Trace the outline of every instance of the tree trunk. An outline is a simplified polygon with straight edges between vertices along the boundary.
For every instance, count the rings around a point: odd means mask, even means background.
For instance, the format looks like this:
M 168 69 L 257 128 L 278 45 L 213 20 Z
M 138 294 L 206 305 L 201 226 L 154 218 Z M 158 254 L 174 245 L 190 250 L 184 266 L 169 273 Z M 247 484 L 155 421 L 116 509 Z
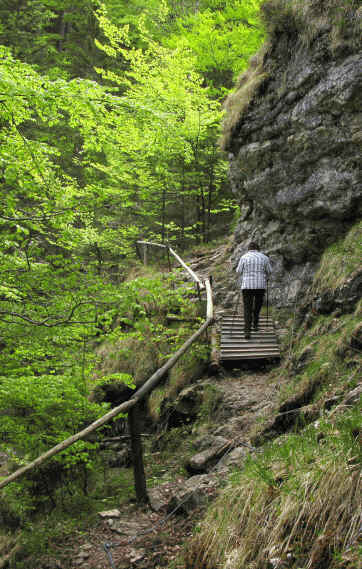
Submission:
M 207 201 L 207 212 L 206 235 L 206 242 L 210 241 L 211 219 L 211 212 L 213 192 L 215 188 L 214 183 L 214 163 L 215 165 L 214 161 L 210 166 L 209 173 L 209 181 Z M 214 148 L 213 159 L 215 155 L 215 150 Z
M 161 242 L 164 243 L 165 241 L 165 224 L 166 218 L 165 220 L 166 214 L 166 192 L 165 187 L 163 187 L 162 194 L 162 232 L 161 236 L 162 238 Z
M 57 43 L 57 50 L 58 52 L 62 52 L 66 33 L 66 24 L 64 18 L 65 12 L 64 14 L 64 11 L 60 14 L 59 19 L 59 24 L 58 33 L 60 37 Z

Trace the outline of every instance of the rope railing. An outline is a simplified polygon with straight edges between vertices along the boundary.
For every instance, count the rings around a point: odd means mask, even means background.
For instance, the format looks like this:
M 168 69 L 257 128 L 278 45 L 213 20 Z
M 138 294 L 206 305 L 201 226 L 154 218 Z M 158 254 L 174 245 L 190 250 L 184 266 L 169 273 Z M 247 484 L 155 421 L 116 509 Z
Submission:
M 209 279 L 206 279 L 202 286 L 206 291 L 207 298 L 206 317 L 205 321 L 195 333 L 169 358 L 167 362 L 152 375 L 133 395 L 130 399 L 124 402 L 107 413 L 84 429 L 64 440 L 47 451 L 28 464 L 20 468 L 7 477 L 0 481 L 0 489 L 23 476 L 28 472 L 38 467 L 47 460 L 63 451 L 78 441 L 85 438 L 91 433 L 100 427 L 104 425 L 122 413 L 129 413 L 129 423 L 131 428 L 136 429 L 136 424 L 135 409 L 139 402 L 154 389 L 165 375 L 176 363 L 191 346 L 205 331 L 214 321 L 214 316 L 211 284 Z M 142 453 L 139 433 L 131 433 L 132 445 L 135 444 L 141 454 L 138 461 L 138 465 L 134 465 L 135 470 L 140 467 L 143 472 Z M 136 496 L 139 501 L 146 501 L 145 483 L 141 489 L 137 492 L 137 482 L 135 473 Z M 196 277 L 198 282 L 201 283 L 200 279 L 188 268 Z M 188 266 L 180 259 L 183 266 Z M 158 246 L 158 244 L 151 244 Z

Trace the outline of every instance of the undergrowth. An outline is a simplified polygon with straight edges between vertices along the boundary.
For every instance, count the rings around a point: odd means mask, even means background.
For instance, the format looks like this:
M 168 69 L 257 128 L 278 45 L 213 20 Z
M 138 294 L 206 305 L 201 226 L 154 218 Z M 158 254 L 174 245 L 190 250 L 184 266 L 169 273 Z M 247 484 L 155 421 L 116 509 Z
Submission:
M 103 314 L 99 324 L 101 332 L 94 340 L 97 356 L 84 371 L 79 385 L 59 383 L 56 377 L 36 378 L 31 388 L 19 382 L 11 386 L 2 381 L 0 392 L 2 408 L 10 411 L 2 414 L 2 448 L 9 459 L 1 474 L 5 475 L 36 457 L 39 453 L 84 427 L 105 412 L 112 403 L 120 404 L 111 397 L 129 399 L 133 389 L 141 384 L 172 355 L 199 326 L 203 318 L 199 316 L 200 308 L 194 289 L 182 279 L 177 270 L 175 275 L 157 273 L 148 267 L 146 276 L 138 269 L 139 276 L 119 286 L 117 302 L 112 310 Z M 77 443 L 19 481 L 11 484 L 3 490 L 0 508 L 0 520 L 5 532 L 0 537 L 10 552 L 14 540 L 5 533 L 20 536 L 15 545 L 20 547 L 21 553 L 17 554 L 16 567 L 30 567 L 29 562 L 36 564 L 38 556 L 51 549 L 51 545 L 66 537 L 74 528 L 87 527 L 95 523 L 97 511 L 115 504 L 115 495 L 120 506 L 134 497 L 132 470 L 127 468 L 109 468 L 107 451 L 101 451 L 97 442 L 103 438 L 102 431 L 97 436 Z M 174 395 L 200 371 L 208 354 L 201 340 L 182 359 L 158 394 L 157 408 L 161 406 L 164 397 Z M 150 450 L 145 463 L 151 486 L 165 468 Z M 169 326 L 168 314 L 178 315 L 181 320 L 177 327 Z M 112 427 L 106 426 L 104 433 L 112 435 Z M 60 535 L 60 519 L 64 524 L 64 532 Z
M 229 487 L 210 510 L 206 519 L 197 530 L 185 558 L 188 569 L 213 569 L 217 567 L 225 569 L 266 569 L 271 566 L 295 568 L 358 567 L 359 506 L 361 453 L 360 441 L 361 431 L 360 405 L 334 421 L 326 418 L 304 430 L 303 435 L 291 434 L 278 439 L 266 447 L 261 455 L 249 459 L 242 471 L 237 470 L 231 475 Z
M 345 284 L 345 282 L 360 265 L 361 257 L 362 225 L 362 221 L 354 225 L 347 235 L 332 245 L 324 252 L 320 266 L 315 278 L 312 290 L 320 293 L 326 290 L 334 291 Z

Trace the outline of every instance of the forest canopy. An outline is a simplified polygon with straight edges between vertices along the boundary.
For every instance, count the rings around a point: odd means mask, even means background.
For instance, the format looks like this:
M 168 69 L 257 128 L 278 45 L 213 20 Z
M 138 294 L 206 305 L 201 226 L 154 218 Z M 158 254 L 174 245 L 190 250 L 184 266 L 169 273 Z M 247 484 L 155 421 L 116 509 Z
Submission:
M 80 428 L 104 412 L 104 406 L 89 402 L 87 381 L 95 370 L 94 342 L 122 329 L 120 322 L 131 322 L 135 316 L 148 319 L 138 293 L 147 286 L 142 282 L 130 287 L 126 280 L 130 264 L 136 261 L 135 240 L 143 238 L 172 243 L 181 249 L 197 243 L 206 243 L 225 232 L 236 208 L 226 177 L 226 160 L 218 144 L 223 113 L 222 104 L 234 81 L 263 41 L 264 31 L 258 15 L 260 0 L 107 0 L 103 3 L 96 0 L 3 0 L 0 9 L 0 279 L 0 407 L 16 409 L 14 416 L 1 415 L 2 448 L 20 462 L 34 458 L 38 452 Z M 149 294 L 161 303 L 183 302 L 178 293 L 168 299 L 161 281 L 148 281 Z M 89 460 L 83 450 L 92 443 L 81 443 L 60 461 Z M 26 420 L 31 411 L 35 424 Z M 126 374 L 120 380 L 132 382 Z

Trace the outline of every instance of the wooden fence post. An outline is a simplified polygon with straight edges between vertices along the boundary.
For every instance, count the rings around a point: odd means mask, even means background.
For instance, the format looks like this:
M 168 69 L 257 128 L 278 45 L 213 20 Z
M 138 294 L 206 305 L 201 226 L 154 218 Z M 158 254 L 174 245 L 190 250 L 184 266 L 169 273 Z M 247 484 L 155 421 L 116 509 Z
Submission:
M 129 410 L 128 417 L 128 422 L 130 433 L 133 465 L 135 489 L 137 502 L 145 504 L 149 502 L 149 499 L 147 494 L 146 481 L 144 469 L 142 444 L 139 423 L 139 405 L 135 406 Z

